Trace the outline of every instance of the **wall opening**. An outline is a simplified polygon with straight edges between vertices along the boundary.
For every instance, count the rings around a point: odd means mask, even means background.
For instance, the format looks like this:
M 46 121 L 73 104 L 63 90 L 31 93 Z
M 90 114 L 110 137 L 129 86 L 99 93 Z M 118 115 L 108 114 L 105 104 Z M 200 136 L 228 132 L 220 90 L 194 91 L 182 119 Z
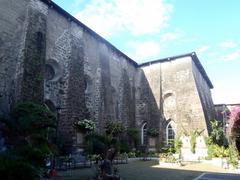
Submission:
M 167 124 L 166 129 L 166 141 L 167 145 L 169 145 L 174 142 L 175 138 L 175 130 L 173 121 L 171 121 Z

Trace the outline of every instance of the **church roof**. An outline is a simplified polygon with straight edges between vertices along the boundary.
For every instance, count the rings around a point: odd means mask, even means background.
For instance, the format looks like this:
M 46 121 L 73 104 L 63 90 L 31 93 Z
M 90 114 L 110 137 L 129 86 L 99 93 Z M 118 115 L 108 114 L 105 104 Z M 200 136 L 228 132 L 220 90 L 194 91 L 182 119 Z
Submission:
M 140 64 L 139 67 L 142 67 L 157 63 L 159 63 L 175 60 L 181 58 L 187 57 L 191 57 L 193 61 L 199 70 L 203 77 L 206 81 L 208 85 L 212 90 L 213 86 L 207 74 L 199 60 L 195 52 L 191 52 L 191 53 L 184 54 L 175 56 L 173 56 L 161 59 L 151 61 Z
M 55 3 L 50 0 L 40 0 L 45 3 L 51 8 L 53 8 L 58 12 L 63 15 L 70 21 L 72 21 L 76 23 L 80 26 L 84 28 L 85 32 L 86 31 L 96 38 L 96 39 L 105 44 L 119 54 L 124 57 L 132 64 L 136 67 L 141 67 L 156 63 L 174 60 L 180 58 L 184 57 L 191 56 L 193 60 L 203 77 L 206 81 L 210 88 L 213 88 L 213 86 L 205 71 L 198 58 L 195 52 L 190 53 L 176 56 L 169 57 L 162 59 L 152 61 L 137 65 L 139 64 L 137 63 L 125 54 L 122 52 L 109 42 L 95 32 L 77 19 L 63 9 Z
M 79 25 L 80 26 L 86 31 L 92 35 L 94 37 L 101 42 L 105 44 L 119 54 L 124 57 L 132 64 L 136 67 L 138 67 L 138 64 L 133 60 L 125 54 L 122 52 L 109 42 L 99 35 L 94 31 L 81 22 L 70 14 L 55 3 L 50 0 L 40 0 L 45 3 L 50 7 L 53 8 L 58 12 L 64 16 L 70 21 L 72 21 Z

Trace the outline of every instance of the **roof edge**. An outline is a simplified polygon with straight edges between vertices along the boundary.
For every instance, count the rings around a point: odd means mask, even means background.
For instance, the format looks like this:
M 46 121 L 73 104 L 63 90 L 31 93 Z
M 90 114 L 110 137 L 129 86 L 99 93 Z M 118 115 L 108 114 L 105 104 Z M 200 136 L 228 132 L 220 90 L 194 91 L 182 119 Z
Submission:
M 76 23 L 82 27 L 89 33 L 92 35 L 98 40 L 107 45 L 113 50 L 119 54 L 127 59 L 133 66 L 137 67 L 141 67 L 153 64 L 160 62 L 170 61 L 176 59 L 191 56 L 196 65 L 211 89 L 213 88 L 213 86 L 204 69 L 196 55 L 196 53 L 194 52 L 181 55 L 169 57 L 148 62 L 140 64 L 136 63 L 136 62 L 121 51 L 105 39 L 99 35 L 94 31 L 81 22 L 66 11 L 51 0 L 41 0 L 42 2 L 46 4 L 51 8 L 53 8 L 58 12 L 66 17 L 70 21 L 72 21 Z
M 222 104 L 214 104 L 214 106 L 240 106 L 240 103 L 224 103 Z
M 193 61 L 197 67 L 210 88 L 211 89 L 213 89 L 213 85 L 208 76 L 207 75 L 206 71 L 205 70 L 199 60 L 195 52 L 193 52 L 189 53 L 180 55 L 173 56 L 161 59 L 151 61 L 140 64 L 139 67 L 141 67 L 148 66 L 153 64 L 165 62 L 175 60 L 179 58 L 190 57 L 191 57 Z
M 193 56 L 191 55 L 195 52 L 190 52 L 192 53 L 188 53 L 174 56 L 164 58 L 150 61 L 140 64 L 139 65 L 138 67 L 142 67 L 147 66 L 161 62 L 165 62 L 173 60 L 180 58 L 191 56 Z
M 50 0 L 39 0 L 46 4 L 51 8 L 53 8 L 58 12 L 64 16 L 70 21 L 72 21 L 76 23 L 82 27 L 89 33 L 92 35 L 98 40 L 107 45 L 116 52 L 124 57 L 132 64 L 136 67 L 138 67 L 138 63 L 137 63 L 132 59 L 122 52 L 109 42 L 94 31 L 81 22 L 77 19 L 62 8 L 52 1 Z

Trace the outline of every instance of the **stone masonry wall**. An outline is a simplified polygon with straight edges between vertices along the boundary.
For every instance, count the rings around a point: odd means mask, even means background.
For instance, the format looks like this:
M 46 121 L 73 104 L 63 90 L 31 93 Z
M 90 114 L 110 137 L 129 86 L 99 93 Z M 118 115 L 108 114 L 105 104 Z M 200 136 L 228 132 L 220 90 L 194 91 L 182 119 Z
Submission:
M 200 73 L 198 75 L 202 80 L 196 85 L 194 76 L 192 72 L 192 60 L 190 56 L 188 57 L 180 58 L 169 61 L 161 62 L 145 66 L 142 67 L 154 97 L 154 101 L 156 102 L 159 113 L 163 115 L 158 117 L 162 119 L 158 121 L 162 139 L 165 139 L 166 135 L 166 127 L 169 122 L 172 122 L 172 125 L 175 129 L 175 133 L 179 133 L 192 131 L 197 129 L 199 130 L 203 130 L 206 135 L 208 132 L 207 125 L 203 111 L 202 104 L 200 98 L 199 93 L 202 89 L 197 88 L 197 86 L 204 89 L 210 93 L 209 87 L 206 87 L 206 82 L 202 84 L 203 79 Z
M 210 91 L 205 81 L 192 61 L 191 56 L 140 67 L 136 63 L 86 27 L 69 16 L 49 1 L 43 0 L 0 0 L 0 110 L 0 114 L 7 115 L 11 108 L 16 102 L 29 100 L 41 103 L 51 104 L 51 109 L 59 114 L 58 125 L 59 133 L 65 144 L 71 148 L 77 146 L 77 136 L 73 124 L 76 118 L 89 118 L 95 122 L 99 132 L 103 132 L 106 121 L 110 120 L 121 122 L 127 127 L 136 127 L 140 129 L 143 123 L 147 122 L 147 127 L 160 129 L 159 141 L 163 142 L 165 138 L 165 128 L 169 121 L 175 122 L 177 131 L 196 129 L 206 129 L 206 120 L 210 119 L 211 115 L 210 111 L 212 104 Z
M 144 68 L 143 69 L 139 69 L 136 75 L 136 91 L 135 95 L 136 99 L 136 109 L 135 113 L 136 123 L 136 128 L 141 129 L 143 124 L 147 122 L 147 128 L 154 128 L 159 129 L 161 125 L 161 115 L 159 107 L 159 99 L 156 98 L 159 96 L 159 87 L 161 86 L 155 86 L 155 83 L 158 83 L 159 77 L 159 73 L 154 71 L 153 68 L 149 71 Z M 162 136 L 163 137 L 162 131 L 160 131 L 160 135 L 159 136 L 160 142 L 163 142 Z M 151 74 L 151 73 L 157 75 L 152 77 L 153 79 L 148 78 L 148 75 Z M 152 90 L 153 86 L 157 87 L 155 88 L 153 92 Z M 153 83 L 152 83 L 155 79 L 157 81 Z
M 56 106 L 62 108 L 59 112 L 60 116 L 59 125 L 60 133 L 65 137 L 65 141 L 76 145 L 76 135 L 72 125 L 75 117 L 84 118 L 84 112 L 89 111 L 90 119 L 96 122 L 98 131 L 102 132 L 107 120 L 119 121 L 128 126 L 135 126 L 135 85 L 134 81 L 136 68 L 133 64 L 129 63 L 127 59 L 116 52 L 87 32 L 80 26 L 61 15 L 53 9 L 49 8 L 48 12 L 47 27 L 47 36 L 46 67 L 45 84 L 45 100 L 50 101 Z
M 197 129 L 200 130 L 204 130 L 204 133 L 207 134 L 207 131 L 205 119 L 203 112 L 202 106 L 192 71 L 192 59 L 189 55 L 189 57 L 179 58 L 172 61 L 163 63 L 162 72 L 163 79 L 162 86 L 163 90 L 164 110 L 164 114 L 170 114 L 169 118 L 175 121 L 176 127 L 176 133 L 186 132 L 188 133 Z M 174 111 L 177 112 L 171 115 Z
M 22 7 L 27 7 L 28 0 L 24 0 L 26 1 L 21 1 L 17 3 L 13 1 L 0 1 L 0 43 L 0 115 L 6 115 L 10 110 L 12 105 L 15 100 L 15 85 L 17 76 L 16 71 L 17 65 L 22 57 L 23 52 L 24 48 L 25 36 L 27 9 Z
M 86 96 L 86 102 L 91 115 L 91 118 L 98 124 L 99 130 L 103 130 L 106 121 L 111 120 L 116 121 L 120 121 L 127 126 L 133 126 L 135 119 L 135 114 L 134 77 L 136 68 L 132 65 L 123 57 L 119 55 L 105 45 L 96 41 L 96 39 L 93 39 L 88 33 L 84 34 L 85 59 L 84 64 L 85 62 L 84 70 L 87 87 L 85 92 Z
M 206 124 L 208 129 L 208 132 L 211 132 L 210 120 L 213 120 L 215 116 L 215 112 L 214 105 L 212 99 L 210 88 L 209 86 L 203 78 L 200 73 L 198 69 L 195 64 L 196 63 L 192 63 L 192 65 L 193 73 L 197 89 L 198 89 L 198 91 L 201 102 Z

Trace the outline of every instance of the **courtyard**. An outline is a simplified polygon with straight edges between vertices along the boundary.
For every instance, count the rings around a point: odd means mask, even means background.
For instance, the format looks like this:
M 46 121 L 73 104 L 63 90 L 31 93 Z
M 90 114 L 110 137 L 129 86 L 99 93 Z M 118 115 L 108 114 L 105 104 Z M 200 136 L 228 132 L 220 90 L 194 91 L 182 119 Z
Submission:
M 134 161 L 127 163 L 129 164 L 124 164 L 114 165 L 119 171 L 121 178 L 125 180 L 149 180 L 147 179 L 156 180 L 162 180 L 160 179 L 169 180 L 181 180 L 179 179 L 186 180 L 195 179 L 203 173 L 212 173 L 217 174 L 226 173 L 236 178 L 234 179 L 240 178 L 239 173 L 237 177 L 237 172 L 232 170 L 226 170 L 222 168 L 207 164 L 203 163 L 185 163 L 180 167 L 176 167 L 168 168 L 159 166 L 158 161 L 141 161 Z M 73 170 L 63 171 L 58 172 L 58 178 L 56 179 L 62 180 L 72 179 L 70 180 L 80 179 L 84 180 L 91 179 L 94 173 L 93 167 L 91 168 L 86 168 Z

